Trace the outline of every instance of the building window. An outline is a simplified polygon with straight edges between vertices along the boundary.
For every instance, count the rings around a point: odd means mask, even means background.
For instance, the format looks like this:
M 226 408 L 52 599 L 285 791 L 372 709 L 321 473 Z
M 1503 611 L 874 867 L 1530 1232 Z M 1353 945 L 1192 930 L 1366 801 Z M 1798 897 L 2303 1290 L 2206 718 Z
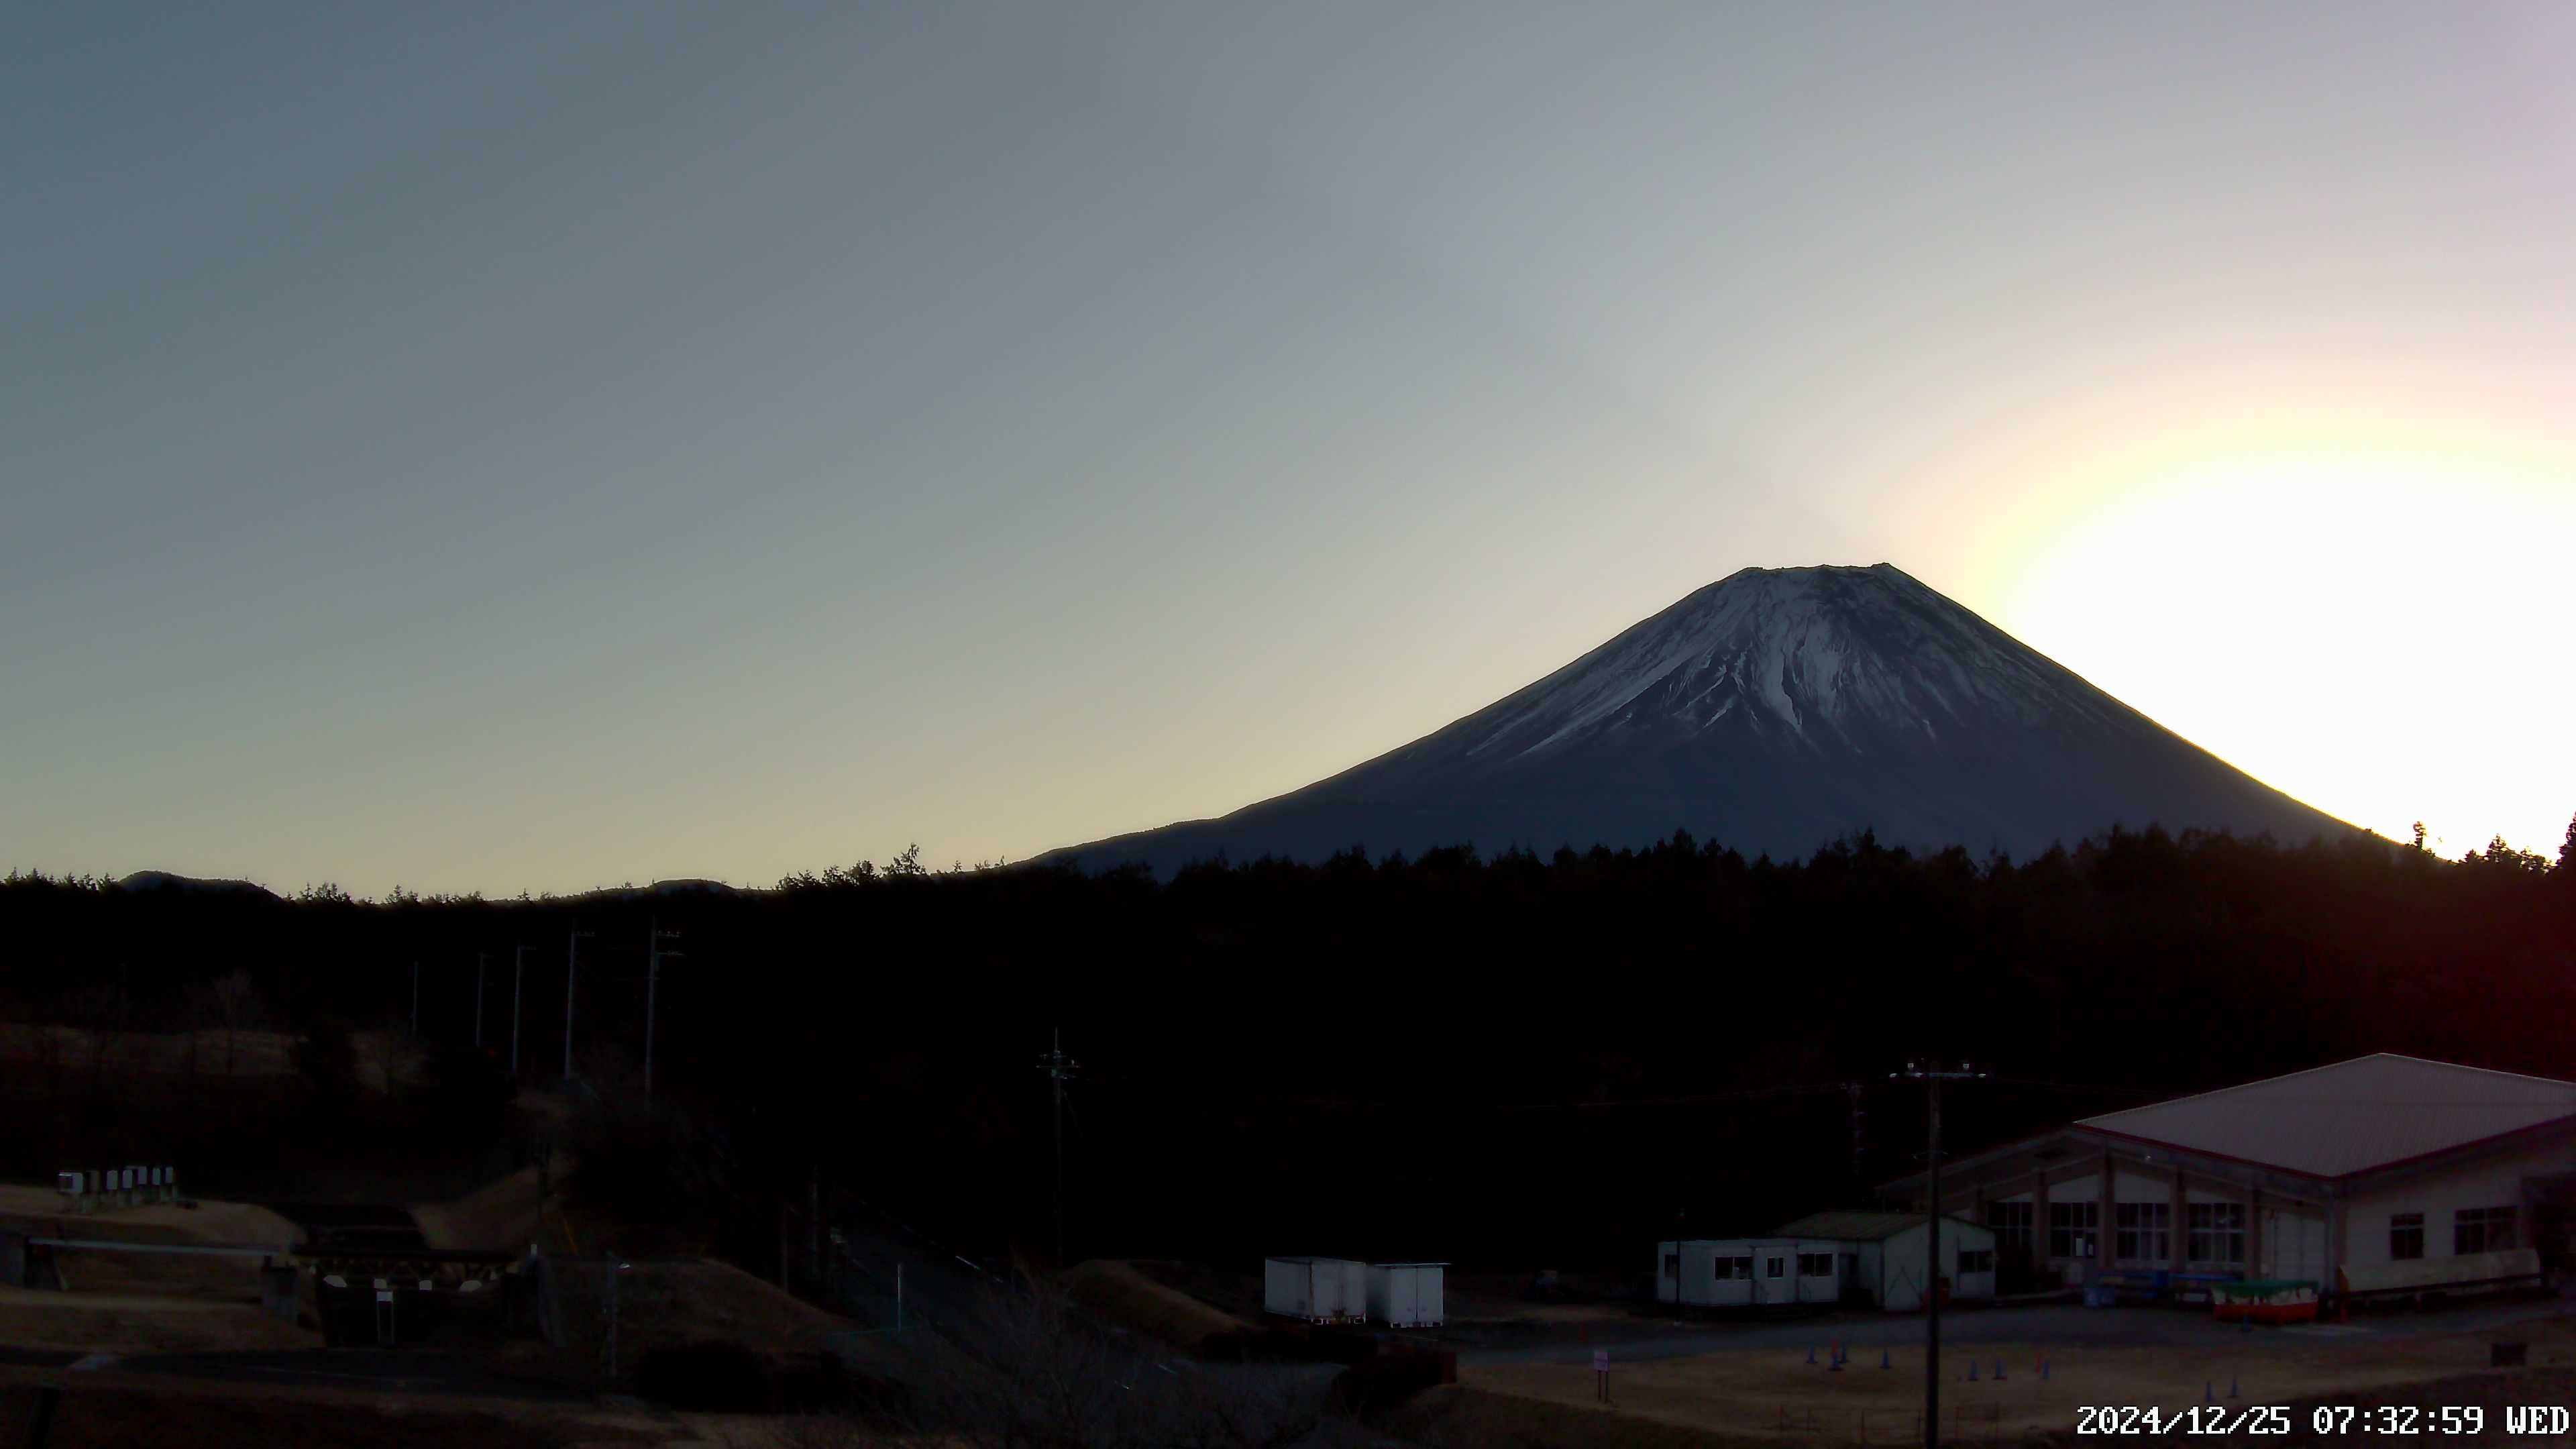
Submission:
M 2165 1263 L 2171 1259 L 2170 1203 L 2121 1203 L 2116 1206 L 2115 1252 L 2118 1259 L 2135 1262 Z
M 1767 1270 L 1767 1276 L 1773 1278 L 1784 1278 L 1787 1261 L 1786 1256 L 1773 1256 L 1768 1259 Z
M 1958 1272 L 1962 1274 L 1993 1272 L 1995 1251 L 1983 1249 L 1976 1250 L 1962 1249 L 1958 1255 Z
M 1749 1255 L 1717 1257 L 1714 1261 L 1715 1278 L 1722 1279 L 1750 1280 L 1753 1276 L 1753 1258 Z
M 2454 1252 L 2460 1254 L 2504 1251 L 2515 1247 L 2515 1208 L 2508 1206 L 2458 1210 L 2455 1215 Z
M 2241 1263 L 2245 1260 L 2245 1206 L 2240 1203 L 2194 1203 L 2189 1205 L 2189 1227 L 2187 1255 L 2192 1262 Z
M 2052 1258 L 2084 1258 L 2095 1256 L 2095 1242 L 2099 1227 L 2099 1204 L 2095 1201 L 2080 1202 L 2052 1202 L 2049 1206 L 2050 1229 L 2049 1254 Z
M 1670 1278 L 1679 1278 L 1679 1254 L 1666 1254 L 1664 1260 L 1664 1276 Z
M 2390 1221 L 2390 1238 L 2389 1255 L 2392 1260 L 2412 1260 L 2424 1257 L 2424 1218 L 2422 1213 L 2394 1214 Z
M 2033 1204 L 2029 1202 L 1991 1202 L 1986 1205 L 1986 1224 L 1995 1232 L 1998 1246 L 2003 1249 L 2026 1251 L 2032 1246 L 2033 1222 Z
M 1798 1275 L 1804 1277 L 1833 1277 L 1835 1272 L 1833 1254 L 1829 1253 L 1799 1253 L 1798 1258 Z

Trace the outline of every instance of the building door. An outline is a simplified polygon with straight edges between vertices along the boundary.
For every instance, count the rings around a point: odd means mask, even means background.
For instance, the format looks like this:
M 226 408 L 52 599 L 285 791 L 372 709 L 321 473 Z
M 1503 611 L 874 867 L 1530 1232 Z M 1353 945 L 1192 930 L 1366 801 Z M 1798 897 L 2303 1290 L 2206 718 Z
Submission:
M 1794 1302 L 1796 1293 L 1795 1262 L 1792 1253 L 1785 1249 L 1764 1249 L 1759 1252 L 1760 1264 L 1756 1285 L 1756 1301 L 1765 1304 Z
M 2323 1217 L 2294 1206 L 2263 1209 L 2261 1262 L 2254 1271 L 2257 1277 L 2294 1280 L 2323 1280 Z
M 2556 1276 L 2576 1268 L 2576 1174 L 2554 1174 L 2525 1180 L 2525 1213 L 2531 1225 L 2531 1237 L 2520 1245 L 2538 1250 L 2544 1271 Z

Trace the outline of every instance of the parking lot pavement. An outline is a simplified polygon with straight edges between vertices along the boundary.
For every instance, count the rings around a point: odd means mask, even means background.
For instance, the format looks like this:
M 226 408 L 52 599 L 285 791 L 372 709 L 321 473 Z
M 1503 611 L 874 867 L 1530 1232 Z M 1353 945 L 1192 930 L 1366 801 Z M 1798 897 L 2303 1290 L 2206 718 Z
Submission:
M 2554 1300 L 2522 1301 L 2436 1311 L 2366 1315 L 2346 1324 L 2270 1328 L 2218 1323 L 2208 1309 L 2132 1306 L 2098 1309 L 2059 1305 L 1956 1309 L 1941 1316 L 1943 1345 L 2054 1344 L 2076 1347 L 2146 1347 L 2311 1348 L 2324 1341 L 2368 1342 L 2400 1337 L 2484 1331 L 2576 1313 L 2576 1303 Z M 1456 1345 L 1461 1363 L 1584 1363 L 1594 1349 L 1609 1349 L 1615 1361 L 1652 1361 L 1726 1350 L 1772 1348 L 1800 1351 L 1842 1343 L 1852 1355 L 1879 1348 L 1920 1345 L 1925 1331 L 1921 1316 L 1838 1313 L 1780 1323 L 1702 1322 L 1655 1317 L 1592 1325 L 1587 1339 L 1552 1332 L 1544 1340 Z

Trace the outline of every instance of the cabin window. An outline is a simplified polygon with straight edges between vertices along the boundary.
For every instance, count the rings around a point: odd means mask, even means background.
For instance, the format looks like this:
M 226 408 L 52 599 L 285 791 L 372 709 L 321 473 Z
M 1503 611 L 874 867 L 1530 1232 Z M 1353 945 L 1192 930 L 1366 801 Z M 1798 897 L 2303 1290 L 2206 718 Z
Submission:
M 2119 1203 L 2117 1207 L 2116 1257 L 2122 1260 L 2159 1263 L 2169 1261 L 2171 1249 L 2170 1203 Z
M 1991 1202 L 1986 1205 L 1986 1224 L 1995 1232 L 1998 1246 L 2007 1249 L 2028 1250 L 2033 1244 L 2033 1204 L 2029 1202 Z
M 2455 1215 L 2454 1252 L 2460 1254 L 2504 1251 L 2515 1247 L 2515 1208 L 2508 1206 L 2458 1210 Z
M 1958 1272 L 1962 1274 L 1993 1272 L 1995 1252 L 1990 1249 L 1962 1249 L 1958 1255 Z
M 1678 1279 L 1679 1270 L 1679 1255 L 1675 1253 L 1665 1255 L 1663 1272 L 1665 1277 Z
M 1799 1253 L 1798 1258 L 1798 1274 L 1803 1277 L 1833 1277 L 1835 1272 L 1833 1254 L 1828 1253 Z
M 1785 1276 L 1787 1261 L 1786 1256 L 1773 1256 L 1768 1259 L 1767 1268 L 1767 1276 L 1773 1278 L 1780 1278 Z
M 2240 1203 L 2194 1203 L 2189 1205 L 2188 1257 L 2194 1262 L 2243 1263 L 2245 1255 L 2245 1206 Z
M 2058 1258 L 2094 1257 L 2094 1245 L 2099 1226 L 2099 1203 L 2095 1201 L 2080 1202 L 2053 1202 L 2049 1205 L 2050 1229 L 2049 1255 Z
M 1719 1280 L 1748 1280 L 1753 1277 L 1752 1258 L 1748 1255 L 1735 1256 L 1720 1256 L 1713 1260 L 1714 1277 Z
M 2420 1213 L 2394 1214 L 2390 1221 L 2390 1238 L 2389 1255 L 2392 1260 L 2415 1260 L 2424 1257 L 2424 1214 Z

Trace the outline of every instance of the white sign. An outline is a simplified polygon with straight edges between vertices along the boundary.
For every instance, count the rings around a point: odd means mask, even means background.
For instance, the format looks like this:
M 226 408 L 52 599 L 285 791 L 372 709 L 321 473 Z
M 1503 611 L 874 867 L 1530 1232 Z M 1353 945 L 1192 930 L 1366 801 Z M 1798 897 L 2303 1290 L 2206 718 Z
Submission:
M 393 1292 L 380 1290 L 376 1294 L 376 1301 L 380 1303 L 391 1303 L 394 1299 Z
M 1593 1366 L 1596 1373 L 1603 1373 L 1607 1371 L 1609 1364 L 1609 1356 L 1606 1349 L 1596 1349 L 1593 1354 Z

